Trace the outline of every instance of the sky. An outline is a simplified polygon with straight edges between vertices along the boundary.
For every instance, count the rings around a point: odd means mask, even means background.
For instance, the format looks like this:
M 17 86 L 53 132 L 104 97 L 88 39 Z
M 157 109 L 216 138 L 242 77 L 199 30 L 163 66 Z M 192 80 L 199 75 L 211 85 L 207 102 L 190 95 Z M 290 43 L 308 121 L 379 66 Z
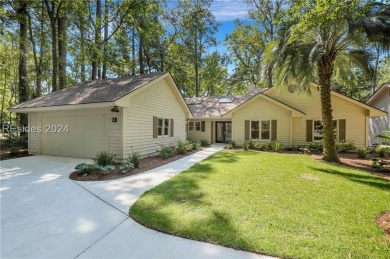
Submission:
M 248 18 L 248 14 L 249 8 L 245 1 L 246 0 L 214 0 L 210 9 L 216 19 L 221 25 L 218 29 L 218 31 L 215 36 L 217 40 L 217 49 L 219 53 L 223 54 L 227 52 L 227 48 L 223 43 L 227 35 L 231 34 L 234 29 L 234 25 L 233 21 L 236 19 L 243 19 Z M 231 63 L 228 67 L 228 72 L 232 74 L 234 67 Z M 211 50 L 214 51 L 214 49 Z

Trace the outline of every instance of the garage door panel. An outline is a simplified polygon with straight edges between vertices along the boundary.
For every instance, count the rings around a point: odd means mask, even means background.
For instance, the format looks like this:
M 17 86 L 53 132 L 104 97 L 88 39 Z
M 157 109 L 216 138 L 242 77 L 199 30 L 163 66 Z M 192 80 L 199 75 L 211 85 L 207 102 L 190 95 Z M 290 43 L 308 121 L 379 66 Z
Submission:
M 86 115 L 74 116 L 52 116 L 42 117 L 42 128 L 43 128 L 41 145 L 42 147 L 42 154 L 51 155 L 55 155 L 75 157 L 83 157 L 90 158 L 95 156 L 97 152 L 107 150 L 106 127 L 107 120 L 106 119 L 106 115 L 97 114 L 99 115 L 92 115 L 84 116 Z M 67 129 L 67 132 L 57 132 L 60 128 Z M 46 131 L 49 127 L 55 131 Z

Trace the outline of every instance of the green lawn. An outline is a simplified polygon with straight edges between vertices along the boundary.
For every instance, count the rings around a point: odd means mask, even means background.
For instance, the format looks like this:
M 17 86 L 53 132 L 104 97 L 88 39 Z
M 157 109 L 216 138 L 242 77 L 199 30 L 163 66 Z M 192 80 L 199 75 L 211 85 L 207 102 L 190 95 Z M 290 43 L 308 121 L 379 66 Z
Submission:
M 390 210 L 390 182 L 376 177 L 368 173 L 325 163 L 303 155 L 292 155 L 262 152 L 222 151 L 147 192 L 130 208 L 131 217 L 142 224 L 154 229 L 175 235 L 255 252 L 283 257 L 310 258 L 390 258 L 390 240 L 375 222 L 377 216 L 381 211 Z

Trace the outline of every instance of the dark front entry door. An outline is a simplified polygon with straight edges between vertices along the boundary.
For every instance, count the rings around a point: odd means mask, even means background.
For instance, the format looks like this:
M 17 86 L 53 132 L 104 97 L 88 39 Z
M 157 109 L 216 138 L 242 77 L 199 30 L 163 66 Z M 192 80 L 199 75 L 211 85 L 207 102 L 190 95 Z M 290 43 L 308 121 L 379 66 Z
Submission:
M 229 143 L 231 140 L 232 125 L 231 122 L 216 122 L 216 143 Z

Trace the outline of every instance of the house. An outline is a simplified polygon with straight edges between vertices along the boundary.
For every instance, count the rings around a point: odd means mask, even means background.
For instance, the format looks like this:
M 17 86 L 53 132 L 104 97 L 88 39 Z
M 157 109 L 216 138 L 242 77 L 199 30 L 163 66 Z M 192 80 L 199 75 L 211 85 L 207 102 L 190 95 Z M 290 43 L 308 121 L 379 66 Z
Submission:
M 377 108 L 387 112 L 388 114 L 380 117 L 370 118 L 370 124 L 369 131 L 370 143 L 371 145 L 380 143 L 380 140 L 374 136 L 379 134 L 386 129 L 390 129 L 390 82 L 385 83 L 370 97 L 366 103 Z
M 321 141 L 323 137 L 323 131 L 319 89 L 315 86 L 311 86 L 311 95 L 303 93 L 298 93 L 295 87 L 291 86 L 287 88 L 278 88 L 274 87 L 269 89 L 253 91 L 244 95 L 225 97 L 204 97 L 190 98 L 186 100 L 194 117 L 189 120 L 187 131 L 188 139 L 205 139 L 211 143 L 218 142 L 228 142 L 233 140 L 240 145 L 246 140 L 250 139 L 265 143 L 277 139 L 285 145 L 304 145 Z M 384 116 L 386 112 L 333 91 L 331 95 L 332 99 L 335 136 L 337 141 L 353 140 L 358 147 L 363 147 L 369 145 L 368 131 L 370 118 Z
M 286 145 L 298 145 L 321 141 L 323 134 L 321 119 L 320 94 L 316 86 L 312 86 L 310 95 L 298 93 L 294 87 L 254 90 L 240 96 L 183 98 L 170 73 L 155 73 L 146 75 L 129 76 L 116 79 L 108 79 L 82 83 L 14 106 L 10 111 L 28 114 L 29 126 L 29 153 L 91 158 L 99 151 L 107 151 L 115 154 L 118 160 L 125 159 L 130 152 L 136 151 L 144 155 L 152 154 L 163 145 L 174 143 L 183 139 L 206 140 L 210 143 L 227 143 L 233 140 L 238 144 L 250 139 L 265 143 L 276 139 Z M 369 146 L 369 118 L 385 116 L 386 112 L 332 91 L 332 96 L 335 137 L 339 141 L 352 139 L 358 147 Z
M 144 155 L 156 152 L 162 144 L 167 144 L 186 139 L 186 119 L 192 116 L 170 73 L 154 73 L 145 75 L 128 76 L 116 79 L 101 80 L 82 83 L 14 106 L 10 110 L 14 112 L 28 114 L 29 131 L 28 149 L 31 154 L 53 155 L 92 158 L 100 151 L 108 151 L 116 155 L 117 160 L 125 159 L 130 152 L 136 151 Z

